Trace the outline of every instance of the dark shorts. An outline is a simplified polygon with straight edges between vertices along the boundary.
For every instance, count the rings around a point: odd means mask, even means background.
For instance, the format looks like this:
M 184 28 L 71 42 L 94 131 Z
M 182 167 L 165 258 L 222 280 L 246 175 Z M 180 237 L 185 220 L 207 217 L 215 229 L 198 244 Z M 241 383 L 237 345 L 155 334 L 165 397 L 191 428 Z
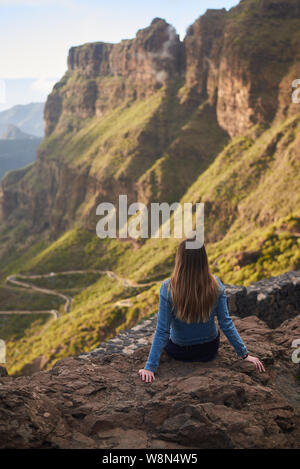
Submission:
M 218 332 L 218 336 L 212 341 L 200 344 L 189 345 L 185 346 L 180 346 L 172 342 L 170 338 L 167 344 L 163 349 L 176 360 L 187 361 L 196 361 L 205 362 L 210 361 L 216 358 L 218 351 L 220 340 L 220 332 Z

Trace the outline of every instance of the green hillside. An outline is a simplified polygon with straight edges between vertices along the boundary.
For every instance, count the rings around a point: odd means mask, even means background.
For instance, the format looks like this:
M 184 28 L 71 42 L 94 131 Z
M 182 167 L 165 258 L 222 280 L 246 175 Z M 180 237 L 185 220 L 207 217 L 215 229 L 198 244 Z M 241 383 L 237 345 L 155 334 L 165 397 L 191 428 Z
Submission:
M 46 135 L 38 149 L 36 162 L 18 171 L 9 172 L 3 179 L 0 194 L 0 310 L 30 310 L 33 314 L 17 322 L 14 315 L 3 317 L 3 333 L 7 341 L 7 367 L 9 373 L 27 373 L 52 366 L 58 359 L 93 349 L 101 342 L 157 311 L 160 282 L 171 274 L 178 239 L 99 239 L 96 235 L 96 206 L 105 200 L 117 205 L 119 194 L 128 194 L 128 204 L 139 201 L 149 206 L 154 202 L 205 202 L 205 240 L 212 270 L 226 283 L 246 285 L 264 278 L 300 268 L 300 211 L 299 207 L 300 143 L 300 106 L 291 102 L 291 82 L 300 74 L 300 63 L 297 48 L 300 26 L 299 10 L 295 1 L 264 0 L 260 2 L 245 0 L 228 12 L 210 10 L 190 27 L 182 43 L 164 20 L 156 18 L 149 27 L 138 31 L 136 38 L 116 44 L 90 43 L 70 49 L 67 72 L 54 87 L 45 106 Z M 13 276 L 34 285 L 36 289 L 13 284 Z M 67 312 L 60 294 L 72 297 L 71 309 Z M 53 309 L 59 312 L 57 320 L 38 313 Z M 172 44 L 167 53 L 159 49 L 162 44 Z M 55 295 L 48 294 L 37 289 L 51 290 Z
M 263 278 L 300 268 L 300 212 L 297 208 L 297 191 L 293 189 L 294 197 L 292 201 L 288 187 L 299 176 L 299 161 L 296 157 L 298 145 L 300 116 L 296 116 L 283 124 L 259 133 L 259 137 L 253 140 L 249 137 L 234 139 L 218 156 L 213 163 L 188 190 L 181 201 L 204 201 L 211 208 L 205 212 L 206 220 L 205 229 L 213 240 L 207 244 L 212 269 L 225 283 L 242 284 L 246 285 Z M 142 318 L 156 311 L 160 281 L 171 273 L 177 241 L 173 239 L 159 240 L 149 239 L 138 249 L 132 250 L 130 242 L 122 242 L 110 239 L 100 240 L 92 233 L 78 228 L 70 231 L 28 260 L 20 258 L 18 262 L 18 270 L 23 273 L 42 273 L 66 271 L 78 268 L 79 260 L 81 269 L 108 269 L 138 282 L 159 281 L 156 286 L 141 288 L 141 294 L 135 288 L 126 288 L 115 280 L 102 277 L 74 296 L 71 312 L 50 323 L 48 329 L 39 324 L 15 346 L 15 340 L 8 348 L 12 372 L 17 372 L 26 364 L 38 356 L 50 356 L 49 365 L 64 356 L 75 354 L 95 348 L 99 342 L 116 334 L 119 330 L 133 325 Z M 267 213 L 276 212 L 276 220 L 267 224 L 264 220 L 253 230 L 256 213 L 263 215 L 262 206 Z M 272 153 L 265 152 L 280 130 L 282 146 Z M 116 302 L 128 298 L 132 301 L 132 307 L 113 306 Z M 218 200 L 219 211 L 207 203 L 211 200 Z M 71 289 L 77 285 L 70 276 L 67 287 Z M 281 164 L 285 164 L 285 172 L 281 170 Z M 291 128 L 295 137 L 291 139 Z
M 9 171 L 24 167 L 34 161 L 36 156 L 36 152 L 37 148 L 41 141 L 38 137 L 33 139 L 27 139 L 5 140 L 0 139 L 0 180 L 4 177 L 5 173 Z

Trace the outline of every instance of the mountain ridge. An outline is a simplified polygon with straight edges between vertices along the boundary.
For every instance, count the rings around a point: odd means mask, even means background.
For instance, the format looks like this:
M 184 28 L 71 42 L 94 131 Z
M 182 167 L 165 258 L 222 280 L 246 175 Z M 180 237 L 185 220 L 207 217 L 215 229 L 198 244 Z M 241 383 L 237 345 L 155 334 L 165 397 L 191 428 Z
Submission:
M 299 45 L 300 15 L 298 1 L 245 0 L 229 11 L 210 10 L 192 24 L 182 42 L 166 20 L 156 18 L 149 27 L 138 31 L 136 37 L 117 44 L 93 43 L 71 48 L 66 73 L 54 87 L 45 106 L 46 136 L 37 151 L 37 161 L 24 169 L 6 174 L 1 184 L 0 199 L 0 280 L 17 273 L 36 274 L 81 269 L 113 270 L 119 275 L 141 283 L 161 280 L 171 272 L 177 245 L 176 239 L 101 240 L 96 237 L 96 206 L 104 200 L 116 204 L 120 193 L 128 193 L 128 203 L 140 201 L 148 205 L 153 202 L 204 202 L 207 249 L 213 270 L 224 282 L 247 285 L 269 276 L 299 269 L 300 263 L 299 160 L 299 106 L 291 101 L 291 82 L 300 75 Z M 127 290 L 107 279 L 101 278 L 78 291 L 69 315 L 59 319 L 56 327 L 65 327 L 65 342 L 61 349 L 53 347 L 53 355 L 72 354 L 106 339 L 123 327 L 130 325 L 153 311 L 158 292 L 150 288 L 139 293 L 133 307 L 115 307 L 115 303 L 135 296 L 135 292 Z M 85 341 L 74 329 L 74 323 L 81 330 L 83 316 L 88 324 Z M 45 350 L 52 343 L 54 331 L 51 326 L 45 333 Z M 28 338 L 17 342 L 23 354 L 29 353 Z M 30 331 L 39 338 L 44 326 L 37 323 Z M 39 356 L 43 350 L 37 345 Z
M 5 129 L 8 124 L 13 124 L 19 127 L 23 132 L 31 134 L 40 137 L 44 137 L 44 128 L 43 115 L 44 103 L 34 102 L 28 104 L 22 105 L 16 105 L 10 108 L 0 111 L 0 133 L 3 133 Z

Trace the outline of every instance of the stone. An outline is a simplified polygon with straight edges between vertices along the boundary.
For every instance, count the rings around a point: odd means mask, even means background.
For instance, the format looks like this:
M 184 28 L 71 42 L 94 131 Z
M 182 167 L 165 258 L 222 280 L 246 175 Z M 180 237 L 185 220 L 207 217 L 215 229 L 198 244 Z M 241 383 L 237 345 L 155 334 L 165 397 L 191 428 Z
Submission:
M 137 371 L 145 365 L 151 344 L 137 348 L 129 355 L 104 353 L 96 356 L 84 354 L 84 358 L 72 357 L 58 361 L 51 370 L 20 377 L 0 376 L 0 448 L 214 448 L 300 448 L 300 397 L 296 366 L 291 359 L 291 344 L 293 339 L 300 336 L 300 324 L 298 315 L 275 328 L 271 328 L 256 316 L 235 317 L 235 323 L 251 353 L 259 356 L 265 365 L 266 373 L 259 373 L 253 365 L 239 359 L 222 334 L 219 354 L 212 363 L 186 363 L 174 360 L 163 351 L 155 382 L 149 383 L 142 382 Z

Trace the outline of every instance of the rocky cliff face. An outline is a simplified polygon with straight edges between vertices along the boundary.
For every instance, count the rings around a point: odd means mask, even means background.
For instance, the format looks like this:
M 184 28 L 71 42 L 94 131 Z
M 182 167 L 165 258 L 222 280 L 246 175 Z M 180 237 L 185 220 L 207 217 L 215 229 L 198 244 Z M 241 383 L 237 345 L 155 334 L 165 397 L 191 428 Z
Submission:
M 187 67 L 186 69 L 187 85 L 200 96 L 206 96 L 216 104 L 218 122 L 232 137 L 242 135 L 254 124 L 268 124 L 275 116 L 278 109 L 278 101 L 282 99 L 280 86 L 281 82 L 295 63 L 299 54 L 298 48 L 300 11 L 299 2 L 293 0 L 288 2 L 266 0 L 259 2 L 245 0 L 229 12 L 210 10 L 197 20 L 188 30 L 184 41 Z M 289 83 L 289 96 L 285 95 L 286 112 L 291 106 L 291 83 Z
M 50 134 L 58 123 L 61 115 L 71 113 L 79 117 L 84 118 L 94 115 L 101 116 L 106 112 L 125 102 L 144 98 L 152 94 L 167 82 L 181 76 L 184 66 L 183 46 L 174 28 L 162 19 L 155 17 L 149 27 L 138 31 L 135 39 L 122 41 L 118 44 L 113 44 L 101 42 L 85 44 L 81 46 L 70 48 L 68 58 L 68 70 L 64 78 L 54 88 L 54 92 L 49 96 L 45 108 L 45 115 L 46 135 Z M 68 83 L 70 77 L 76 77 L 72 84 Z M 79 101 L 74 103 L 74 95 L 79 96 Z
M 180 81 L 184 66 L 183 46 L 173 27 L 161 19 L 155 18 L 149 27 L 138 31 L 135 39 L 123 41 L 119 44 L 94 43 L 70 48 L 68 60 L 68 70 L 62 79 L 54 87 L 46 102 L 44 114 L 46 138 L 52 136 L 37 150 L 37 164 L 26 173 L 26 183 L 20 174 L 4 179 L 2 186 L 2 200 L 1 204 L 2 218 L 8 221 L 12 214 L 20 213 L 29 220 L 31 232 L 40 232 L 50 226 L 54 237 L 61 233 L 83 214 L 76 212 L 79 206 L 92 204 L 92 213 L 88 212 L 85 225 L 94 229 L 95 198 L 115 200 L 119 193 L 127 193 L 130 201 L 135 201 L 137 196 L 134 185 L 139 176 L 157 159 L 172 138 L 174 122 L 165 115 L 168 109 L 176 80 Z M 116 177 L 116 162 L 108 162 L 103 171 L 91 170 L 91 160 L 88 156 L 79 166 L 72 161 L 72 156 L 64 143 L 64 138 L 72 145 L 74 136 L 93 118 L 96 124 L 105 116 L 117 109 L 125 110 L 145 102 L 144 109 L 133 111 L 132 131 L 130 127 L 130 120 L 124 121 L 122 134 L 118 133 L 118 123 L 112 118 L 109 125 L 113 127 L 116 122 L 116 130 L 112 129 L 120 142 L 120 147 L 113 150 L 112 158 L 120 158 L 127 167 L 130 155 L 137 159 L 137 164 L 133 161 L 127 170 Z M 109 139 L 99 143 L 95 151 L 98 160 L 105 157 L 107 150 L 115 144 L 115 135 Z M 85 145 L 78 144 L 82 150 L 80 155 L 87 150 L 97 135 L 88 135 Z M 165 99 L 162 103 L 159 93 L 163 88 Z M 143 122 L 135 124 L 135 116 Z M 124 150 L 121 145 L 130 148 Z
M 205 236 L 214 271 L 225 281 L 237 284 L 246 284 L 268 276 L 300 268 L 299 239 L 300 107 L 291 101 L 291 83 L 300 73 L 299 47 L 300 37 L 299 1 L 294 0 L 245 0 L 228 12 L 209 10 L 189 28 L 184 41 L 180 41 L 174 29 L 162 19 L 155 18 L 149 27 L 138 31 L 136 38 L 116 44 L 92 43 L 69 49 L 68 71 L 53 88 L 45 108 L 46 137 L 38 148 L 36 162 L 26 168 L 8 173 L 0 185 L 0 280 L 16 272 L 46 273 L 89 268 L 111 269 L 124 277 L 140 282 L 163 279 L 172 269 L 175 250 L 175 240 L 115 240 L 99 240 L 96 236 L 96 206 L 103 201 L 118 204 L 118 194 L 128 194 L 128 202 L 205 202 Z M 102 311 L 103 298 L 96 290 L 106 291 L 107 286 L 100 283 L 94 287 L 95 302 L 88 307 L 83 295 L 79 298 L 77 294 L 70 314 L 53 326 L 18 341 L 23 366 L 43 357 L 62 358 L 70 353 L 70 345 L 80 351 L 88 335 L 86 348 L 91 347 L 117 326 L 132 324 L 151 310 L 155 303 L 152 293 L 146 291 L 137 299 L 132 296 L 132 307 L 115 310 L 113 294 L 101 320 L 94 312 Z M 287 309 L 278 308 L 275 294 L 273 315 L 269 312 L 269 327 L 277 327 L 283 318 L 290 319 Z M 82 317 L 88 316 L 90 330 L 85 332 L 74 326 L 74 317 Z M 254 296 L 251 312 L 257 307 L 260 315 L 264 310 L 264 299 L 257 304 Z M 241 289 L 241 300 L 250 305 L 251 295 Z M 64 346 L 59 350 L 57 330 L 64 334 Z M 110 314 L 119 319 L 117 325 L 106 327 L 111 321 Z M 103 327 L 106 332 L 98 336 L 91 333 Z M 94 296 L 92 289 L 86 292 L 87 299 Z M 117 298 L 121 301 L 123 292 L 117 291 Z M 38 342 L 38 347 L 33 346 L 31 340 Z
M 300 412 L 298 367 L 291 359 L 293 340 L 300 337 L 299 309 L 299 288 L 300 272 L 292 272 L 280 277 L 268 279 L 245 289 L 227 286 L 229 301 L 234 315 L 248 315 L 243 318 L 234 316 L 235 323 L 251 353 L 259 356 L 265 365 L 266 373 L 260 374 L 252 365 L 237 358 L 227 340 L 222 335 L 220 351 L 216 361 L 205 364 L 180 362 L 173 359 L 163 351 L 155 381 L 151 383 L 141 383 L 138 371 L 145 364 L 154 332 L 155 318 L 147 320 L 110 341 L 108 347 L 96 350 L 91 354 L 59 360 L 51 370 L 37 373 L 29 377 L 14 378 L 6 376 L 4 370 L 0 375 L 0 448 L 7 448 L 258 448 L 299 448 L 300 436 Z M 282 312 L 281 316 L 277 315 L 276 308 Z M 250 316 L 250 310 L 257 314 Z
M 185 39 L 181 42 L 173 27 L 160 18 L 155 18 L 150 26 L 137 32 L 136 38 L 116 44 L 98 42 L 70 48 L 67 72 L 54 87 L 47 100 L 44 113 L 46 138 L 37 153 L 37 163 L 24 178 L 14 177 L 3 181 L 0 212 L 6 223 L 11 214 L 32 221 L 30 231 L 40 231 L 50 226 L 53 238 L 72 225 L 72 221 L 79 220 L 88 227 L 94 227 L 95 205 L 103 199 L 114 202 L 118 193 L 125 191 L 133 202 L 138 199 L 147 203 L 159 200 L 163 193 L 166 201 L 178 200 L 197 177 L 214 159 L 228 138 L 242 135 L 255 124 L 269 125 L 276 116 L 281 119 L 298 110 L 291 105 L 291 90 L 289 81 L 298 69 L 300 12 L 298 1 L 264 0 L 260 2 L 245 0 L 228 12 L 224 10 L 209 10 L 188 29 Z M 186 177 L 180 170 L 183 159 Z M 75 180 L 70 201 L 70 185 Z M 205 127 L 205 135 L 199 134 L 201 127 Z M 91 208 L 83 213 L 83 206 Z M 122 111 L 123 118 L 117 119 Z
M 197 100 L 209 97 L 211 103 L 216 105 L 218 92 L 220 60 L 222 51 L 227 14 L 225 9 L 221 10 L 209 10 L 188 28 L 184 42 L 184 48 L 186 59 L 186 86 L 189 98 Z

